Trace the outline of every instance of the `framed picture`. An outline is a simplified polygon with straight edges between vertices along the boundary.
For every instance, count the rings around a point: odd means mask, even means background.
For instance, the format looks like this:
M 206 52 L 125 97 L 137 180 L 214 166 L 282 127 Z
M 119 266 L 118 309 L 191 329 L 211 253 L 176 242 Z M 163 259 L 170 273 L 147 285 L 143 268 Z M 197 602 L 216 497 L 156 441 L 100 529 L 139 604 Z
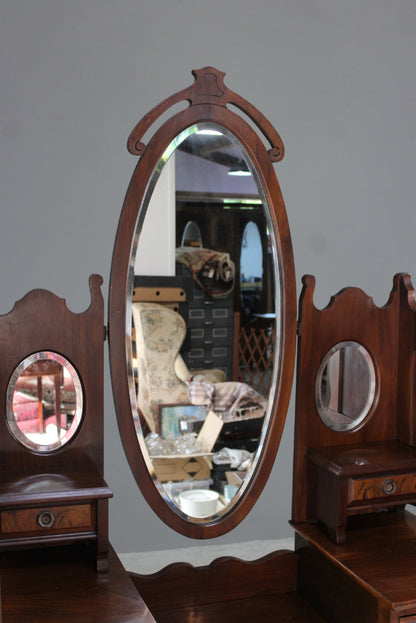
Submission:
M 192 423 L 205 420 L 208 412 L 204 406 L 188 404 L 177 404 L 163 404 L 159 405 L 159 420 L 158 433 L 164 438 L 173 437 L 177 437 L 188 432 L 192 432 Z

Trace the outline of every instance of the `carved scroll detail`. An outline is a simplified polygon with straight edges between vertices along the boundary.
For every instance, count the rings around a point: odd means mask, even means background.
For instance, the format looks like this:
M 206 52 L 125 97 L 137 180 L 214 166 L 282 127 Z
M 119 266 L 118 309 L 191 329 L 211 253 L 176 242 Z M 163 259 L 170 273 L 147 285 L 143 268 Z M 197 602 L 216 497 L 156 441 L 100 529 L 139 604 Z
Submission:
M 251 119 L 270 144 L 269 156 L 272 162 L 281 161 L 284 155 L 284 147 L 282 139 L 270 123 L 259 110 L 246 100 L 226 87 L 224 82 L 225 73 L 211 67 L 207 67 L 192 71 L 195 81 L 192 85 L 167 98 L 147 113 L 138 123 L 130 134 L 127 145 L 130 153 L 141 156 L 145 150 L 146 146 L 142 138 L 156 120 L 171 107 L 182 101 L 188 101 L 190 106 L 211 105 L 227 107 L 227 104 L 232 104 Z M 228 110 L 230 115 L 236 114 Z

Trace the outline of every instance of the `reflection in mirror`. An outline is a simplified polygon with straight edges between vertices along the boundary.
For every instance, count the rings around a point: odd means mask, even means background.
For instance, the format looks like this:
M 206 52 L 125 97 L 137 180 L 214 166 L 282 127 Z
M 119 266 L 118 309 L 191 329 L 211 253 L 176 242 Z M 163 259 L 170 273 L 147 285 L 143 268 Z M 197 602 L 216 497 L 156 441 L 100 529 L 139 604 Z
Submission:
M 132 311 L 132 352 L 135 358 L 130 367 L 138 371 L 131 405 L 139 437 L 145 436 L 147 463 L 161 494 L 176 511 L 195 521 L 204 521 L 229 510 L 246 488 L 260 455 L 270 416 L 270 394 L 274 389 L 279 351 L 276 327 L 280 289 L 277 277 L 275 242 L 269 209 L 257 174 L 238 139 L 217 125 L 205 123 L 189 127 L 168 146 L 151 180 L 144 204 L 147 209 L 143 223 L 139 223 L 131 264 L 134 268 Z M 245 240 L 254 237 L 257 251 L 251 256 L 241 252 Z M 249 172 L 248 176 L 230 176 L 238 167 Z M 147 260 L 150 247 L 156 264 L 149 268 Z M 240 279 L 242 272 L 250 279 Z
M 334 346 L 327 354 L 323 360 L 319 369 L 316 381 L 316 400 L 319 414 L 326 426 L 336 431 L 342 431 L 354 429 L 362 423 L 368 414 L 374 402 L 376 387 L 376 375 L 373 361 L 369 353 L 361 344 L 351 341 L 345 341 Z
M 201 232 L 197 224 L 193 221 L 189 221 L 186 225 L 184 231 L 181 242 L 181 246 L 196 247 L 203 247 L 202 238 Z
M 253 221 L 249 221 L 245 227 L 243 233 L 240 257 L 240 285 L 242 301 L 242 311 L 245 318 L 249 322 L 259 316 L 262 295 L 263 281 L 263 258 L 260 234 L 257 225 Z
M 47 452 L 57 449 L 69 441 L 78 429 L 81 420 L 83 408 L 83 397 L 80 379 L 73 366 L 63 357 L 55 352 L 43 351 L 31 355 L 26 358 L 17 366 L 12 375 L 7 389 L 7 422 L 11 432 L 16 439 L 26 447 L 39 452 Z

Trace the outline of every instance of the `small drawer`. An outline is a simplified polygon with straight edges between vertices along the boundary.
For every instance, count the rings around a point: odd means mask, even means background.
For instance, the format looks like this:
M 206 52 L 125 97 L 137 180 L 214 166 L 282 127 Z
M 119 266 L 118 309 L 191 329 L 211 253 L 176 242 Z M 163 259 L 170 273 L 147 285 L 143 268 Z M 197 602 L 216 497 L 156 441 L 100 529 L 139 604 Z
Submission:
M 231 345 L 232 343 L 233 334 L 232 327 L 218 327 L 214 325 L 212 326 L 204 326 L 192 328 L 189 330 L 190 340 L 193 347 L 197 346 L 206 347 L 210 345 L 214 345 L 218 343 L 222 344 Z
M 188 316 L 188 328 L 201 327 L 207 329 L 211 327 L 228 326 L 232 327 L 233 323 L 233 317 L 232 308 L 222 306 L 220 307 L 212 307 L 190 308 Z
M 349 498 L 350 502 L 356 502 L 374 499 L 395 497 L 400 496 L 416 495 L 416 473 L 408 473 L 404 474 L 385 475 L 374 477 L 370 477 L 359 479 L 350 479 L 349 486 Z
M 182 356 L 191 370 L 207 368 L 208 369 L 228 365 L 231 357 L 231 349 L 224 347 L 216 347 L 212 349 L 193 348 L 187 353 Z
M 6 510 L 0 513 L 0 536 L 9 538 L 12 535 L 32 534 L 37 535 L 47 533 L 65 532 L 89 530 L 93 530 L 95 527 L 94 513 L 92 504 L 80 504 L 69 506 L 55 506 L 39 508 Z

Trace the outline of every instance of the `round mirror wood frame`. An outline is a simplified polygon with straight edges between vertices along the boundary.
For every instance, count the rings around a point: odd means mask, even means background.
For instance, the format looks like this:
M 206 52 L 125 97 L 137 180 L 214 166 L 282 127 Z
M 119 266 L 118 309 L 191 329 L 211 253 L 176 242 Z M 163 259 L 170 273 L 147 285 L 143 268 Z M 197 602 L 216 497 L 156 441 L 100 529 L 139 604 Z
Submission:
M 226 533 L 242 521 L 257 500 L 269 476 L 280 442 L 291 392 L 295 356 L 296 334 L 296 310 L 297 304 L 293 253 L 285 206 L 272 164 L 283 158 L 284 148 L 279 135 L 267 120 L 255 107 L 225 86 L 223 80 L 225 74 L 211 67 L 193 71 L 195 83 L 171 96 L 154 108 L 136 125 L 128 140 L 128 148 L 130 152 L 141 157 L 132 176 L 123 205 L 114 247 L 111 273 L 109 303 L 109 337 L 112 384 L 119 429 L 130 468 L 145 498 L 159 518 L 176 531 L 192 538 L 211 538 Z M 262 449 L 252 476 L 243 493 L 226 514 L 199 523 L 189 521 L 175 510 L 160 494 L 148 467 L 148 457 L 143 453 L 132 416 L 130 375 L 132 363 L 129 342 L 131 308 L 130 277 L 132 250 L 137 243 L 136 232 L 140 230 L 147 207 L 142 205 L 157 166 L 168 145 L 187 128 L 193 125 L 206 122 L 216 124 L 235 136 L 245 151 L 258 177 L 269 211 L 274 230 L 281 292 L 280 346 L 277 376 L 269 423 Z M 144 135 L 158 118 L 174 105 L 187 100 L 189 107 L 173 115 L 159 127 L 146 145 L 141 141 Z M 272 146 L 268 151 L 265 146 L 265 140 Z M 244 117 L 248 117 L 254 123 L 250 123 Z M 232 111 L 228 105 L 236 107 Z

